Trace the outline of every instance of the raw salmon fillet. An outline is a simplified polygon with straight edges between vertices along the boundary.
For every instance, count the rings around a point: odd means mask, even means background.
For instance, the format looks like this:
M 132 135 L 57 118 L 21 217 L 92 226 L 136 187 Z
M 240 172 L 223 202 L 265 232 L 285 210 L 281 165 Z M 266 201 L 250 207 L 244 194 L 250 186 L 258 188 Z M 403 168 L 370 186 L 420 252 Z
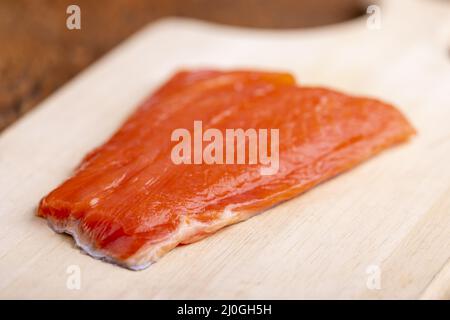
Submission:
M 406 140 L 414 133 L 414 129 L 400 112 L 391 105 L 374 99 L 355 97 L 324 88 L 297 86 L 291 74 L 250 71 L 226 71 L 202 70 L 178 72 L 142 104 L 107 142 L 87 155 L 73 176 L 41 200 L 37 215 L 47 219 L 54 230 L 71 234 L 79 246 L 92 256 L 135 270 L 145 268 L 178 245 L 194 242 L 228 225 L 244 220 L 281 202 L 297 196 L 321 182 L 350 168 L 388 147 Z M 228 128 L 279 128 L 279 171 L 271 175 L 261 175 L 259 164 L 173 164 L 170 153 L 176 142 L 171 141 L 171 132 L 179 127 L 193 131 L 193 121 L 202 121 L 203 127 L 224 130 Z

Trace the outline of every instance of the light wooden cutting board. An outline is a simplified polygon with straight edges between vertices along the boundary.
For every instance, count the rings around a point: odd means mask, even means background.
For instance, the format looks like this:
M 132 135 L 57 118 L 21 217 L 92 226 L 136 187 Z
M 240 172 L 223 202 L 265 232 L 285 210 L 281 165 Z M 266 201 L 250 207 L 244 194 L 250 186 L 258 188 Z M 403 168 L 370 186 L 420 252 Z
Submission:
M 439 298 L 450 298 L 450 6 L 444 1 L 393 1 L 381 4 L 381 30 L 367 29 L 365 18 L 342 24 L 316 29 L 289 31 L 248 30 L 177 19 L 163 20 L 144 29 L 73 80 L 0 136 L 0 298 Z M 324 85 L 354 94 L 375 96 L 393 103 L 403 111 L 418 130 L 418 135 L 409 143 L 395 148 L 289 202 L 283 204 L 243 223 L 232 226 L 200 242 L 175 249 L 157 263 L 142 272 L 133 272 L 93 259 L 74 247 L 72 238 L 54 233 L 43 220 L 34 216 L 38 200 L 67 177 L 86 152 L 103 142 L 146 95 L 180 67 L 255 68 L 291 71 L 303 85 Z M 78 271 L 81 279 L 79 291 L 71 286 Z

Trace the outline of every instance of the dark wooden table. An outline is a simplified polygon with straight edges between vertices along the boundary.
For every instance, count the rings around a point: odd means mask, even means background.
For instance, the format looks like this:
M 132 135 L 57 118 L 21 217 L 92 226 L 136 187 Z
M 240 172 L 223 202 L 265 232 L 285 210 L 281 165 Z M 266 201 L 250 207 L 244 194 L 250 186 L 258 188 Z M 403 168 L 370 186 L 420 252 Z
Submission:
M 167 16 L 178 16 L 189 17 L 227 24 L 258 28 L 302 28 L 334 23 L 354 18 L 365 12 L 360 1 L 352 0 L 250 0 L 237 1 L 227 0 L 85 0 L 0 0 L 0 131 L 12 123 L 76 74 L 131 34 L 146 24 L 159 18 Z M 68 30 L 66 26 L 67 15 L 66 10 L 70 4 L 77 4 L 81 9 L 81 30 Z

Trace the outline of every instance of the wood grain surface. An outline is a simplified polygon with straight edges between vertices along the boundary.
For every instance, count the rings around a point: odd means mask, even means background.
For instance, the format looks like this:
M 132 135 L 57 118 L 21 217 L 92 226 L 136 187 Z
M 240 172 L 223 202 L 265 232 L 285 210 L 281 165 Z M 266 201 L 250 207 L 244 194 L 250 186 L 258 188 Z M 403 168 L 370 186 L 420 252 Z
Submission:
M 450 37 L 450 8 L 445 1 L 400 0 L 383 3 L 381 30 L 367 29 L 365 20 L 357 20 L 336 26 L 300 31 L 284 31 L 250 30 L 172 18 L 150 25 L 118 47 L 51 96 L 26 116 L 3 132 L 0 140 L 0 298 L 7 298 L 288 298 L 384 298 L 450 299 L 450 63 L 448 52 Z M 302 85 L 324 85 L 355 94 L 374 96 L 393 103 L 401 109 L 417 129 L 418 134 L 411 142 L 387 151 L 358 167 L 315 188 L 311 191 L 242 223 L 229 227 L 202 241 L 177 248 L 146 270 L 134 272 L 93 259 L 75 248 L 72 238 L 54 233 L 42 219 L 34 216 L 40 198 L 68 177 L 85 153 L 104 141 L 145 96 L 175 71 L 184 67 L 255 68 L 292 71 Z M 71 265 L 80 269 L 81 288 L 75 291 L 67 287 Z M 374 274 L 379 276 L 379 287 L 371 285 Z
M 75 0 L 1 0 L 0 5 L 0 42 L 2 46 L 0 53 L 0 131 L 31 109 L 56 89 L 113 47 L 146 24 L 163 17 L 173 16 L 188 17 L 228 24 L 259 28 L 295 28 L 310 27 L 339 22 L 354 18 L 364 12 L 361 0 L 212 0 Z M 81 30 L 70 30 L 66 27 L 67 7 L 73 4 L 79 5 L 81 12 Z

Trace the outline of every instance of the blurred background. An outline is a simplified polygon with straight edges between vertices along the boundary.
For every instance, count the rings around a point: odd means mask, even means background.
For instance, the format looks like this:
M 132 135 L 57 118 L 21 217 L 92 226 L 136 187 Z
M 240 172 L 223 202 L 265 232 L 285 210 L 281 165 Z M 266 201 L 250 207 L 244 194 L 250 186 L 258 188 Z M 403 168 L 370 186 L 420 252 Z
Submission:
M 223 24 L 256 28 L 282 29 L 309 28 L 338 23 L 357 18 L 365 14 L 367 1 L 353 0 L 169 0 L 7 0 L 0 0 L 0 112 L 0 132 L 79 72 L 130 35 L 147 24 L 160 18 L 171 16 L 189 17 Z M 65 10 L 70 4 L 75 4 L 82 8 L 82 30 L 69 30 L 65 27 L 68 15 Z

